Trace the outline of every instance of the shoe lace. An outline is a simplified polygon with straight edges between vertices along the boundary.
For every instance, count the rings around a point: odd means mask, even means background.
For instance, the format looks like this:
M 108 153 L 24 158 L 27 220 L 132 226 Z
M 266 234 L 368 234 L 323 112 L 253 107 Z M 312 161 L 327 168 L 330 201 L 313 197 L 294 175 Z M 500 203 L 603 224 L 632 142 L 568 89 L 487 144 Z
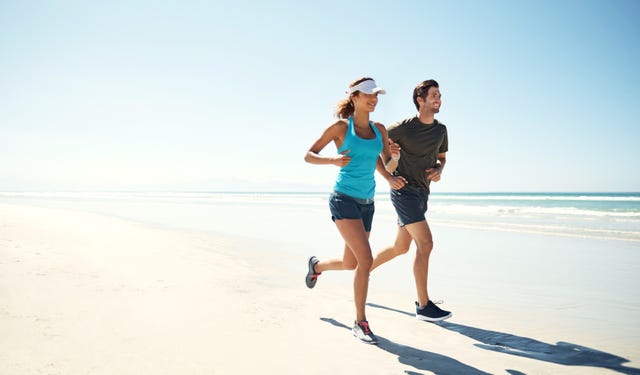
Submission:
M 357 323 L 362 329 L 364 333 L 364 334 L 368 335 L 372 333 L 372 332 L 367 321 L 362 321 Z
M 435 304 L 443 304 L 444 302 L 444 300 L 439 300 L 435 301 L 431 301 Z

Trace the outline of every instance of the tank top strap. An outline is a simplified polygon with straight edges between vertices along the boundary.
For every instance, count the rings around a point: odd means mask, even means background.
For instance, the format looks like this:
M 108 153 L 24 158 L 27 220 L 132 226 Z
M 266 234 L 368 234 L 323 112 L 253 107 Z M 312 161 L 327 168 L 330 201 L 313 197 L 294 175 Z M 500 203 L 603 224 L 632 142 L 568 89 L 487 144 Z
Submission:
M 380 138 L 381 140 L 381 135 L 378 129 L 375 125 L 373 121 L 370 121 L 370 126 L 372 129 L 375 135 L 375 139 L 376 139 Z
M 355 132 L 353 116 L 348 117 L 348 125 L 347 134 L 357 136 Z M 374 140 L 375 139 L 381 138 L 381 135 L 378 129 L 375 125 L 373 121 L 369 121 L 369 125 L 373 131 L 375 136 Z

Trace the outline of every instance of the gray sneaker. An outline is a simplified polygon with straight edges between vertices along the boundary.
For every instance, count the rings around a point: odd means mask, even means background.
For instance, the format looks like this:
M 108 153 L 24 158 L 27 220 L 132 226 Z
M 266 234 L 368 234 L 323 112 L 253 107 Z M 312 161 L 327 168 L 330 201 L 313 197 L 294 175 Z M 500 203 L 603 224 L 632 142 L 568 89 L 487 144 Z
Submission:
M 315 256 L 311 256 L 308 260 L 308 272 L 305 279 L 306 284 L 308 288 L 312 288 L 315 286 L 318 276 L 322 273 L 316 273 L 315 269 L 315 265 L 320 262 L 319 261 Z
M 353 335 L 360 340 L 365 343 L 374 345 L 378 344 L 378 340 L 371 330 L 367 321 L 365 320 L 358 322 L 354 322 L 354 326 L 352 329 Z
M 416 308 L 416 318 L 420 320 L 433 322 L 440 321 L 450 318 L 453 314 L 451 312 L 440 309 L 436 304 L 429 300 L 426 306 L 421 308 L 417 302 L 415 302 Z

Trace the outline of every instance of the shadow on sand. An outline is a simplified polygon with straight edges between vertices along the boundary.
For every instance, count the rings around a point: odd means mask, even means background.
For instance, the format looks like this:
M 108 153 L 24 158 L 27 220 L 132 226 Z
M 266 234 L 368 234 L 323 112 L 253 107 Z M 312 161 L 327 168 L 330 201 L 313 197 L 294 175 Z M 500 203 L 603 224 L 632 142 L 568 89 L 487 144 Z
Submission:
M 482 375 L 489 374 L 449 357 L 442 355 L 399 344 L 384 338 L 376 334 L 379 342 L 377 347 L 390 353 L 398 356 L 398 361 L 403 364 L 408 365 L 420 370 L 429 371 L 435 374 L 445 374 Z M 329 323 L 337 327 L 344 328 L 351 331 L 351 327 L 330 318 L 321 318 L 322 321 Z M 421 374 L 411 371 L 404 371 L 410 375 L 421 375 Z
M 533 359 L 568 366 L 585 366 L 605 368 L 625 374 L 640 375 L 640 369 L 622 366 L 629 360 L 618 356 L 594 349 L 566 342 L 559 342 L 555 344 L 550 344 L 526 337 L 518 336 L 512 334 L 482 329 L 449 322 L 444 321 L 433 323 L 445 329 L 457 332 L 479 342 L 475 346 L 484 349 Z M 368 306 L 392 311 L 413 317 L 412 313 L 368 302 Z M 520 374 L 520 372 L 513 370 L 506 370 L 512 374 Z

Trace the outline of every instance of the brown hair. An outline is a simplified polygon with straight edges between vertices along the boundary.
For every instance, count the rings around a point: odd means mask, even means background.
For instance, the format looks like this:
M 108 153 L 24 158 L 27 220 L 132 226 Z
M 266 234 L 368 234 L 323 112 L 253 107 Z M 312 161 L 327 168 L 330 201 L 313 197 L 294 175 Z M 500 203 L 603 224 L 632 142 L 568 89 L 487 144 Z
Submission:
M 341 119 L 345 119 L 349 117 L 353 114 L 355 110 L 354 105 L 351 99 L 354 96 L 358 95 L 359 91 L 350 94 L 348 98 L 343 99 L 337 103 L 335 113 L 336 116 Z M 373 78 L 367 77 L 362 77 L 352 82 L 349 86 L 350 88 L 362 82 L 369 80 L 373 80 Z
M 433 87 L 439 88 L 439 85 L 437 81 L 430 79 L 432 80 L 426 80 L 417 85 L 413 92 L 413 101 L 417 110 L 419 110 L 419 107 L 417 99 L 418 97 L 425 98 L 430 88 Z

